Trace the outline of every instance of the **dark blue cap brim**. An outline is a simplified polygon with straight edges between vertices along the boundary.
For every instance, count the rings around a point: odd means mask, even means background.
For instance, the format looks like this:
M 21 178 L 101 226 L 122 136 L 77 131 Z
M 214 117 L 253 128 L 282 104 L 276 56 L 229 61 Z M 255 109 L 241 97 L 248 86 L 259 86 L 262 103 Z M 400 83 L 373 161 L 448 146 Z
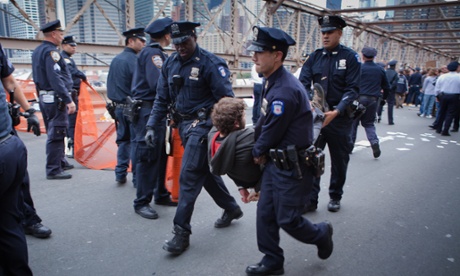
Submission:
M 183 36 L 174 38 L 172 38 L 172 43 L 175 44 L 180 44 L 187 40 L 187 39 L 191 37 L 191 35 L 187 35 Z
M 252 44 L 246 49 L 249 51 L 258 52 L 262 52 L 266 50 L 262 47 L 254 44 Z
M 337 27 L 329 26 L 331 27 L 327 27 L 321 28 L 321 32 L 327 32 L 339 29 Z

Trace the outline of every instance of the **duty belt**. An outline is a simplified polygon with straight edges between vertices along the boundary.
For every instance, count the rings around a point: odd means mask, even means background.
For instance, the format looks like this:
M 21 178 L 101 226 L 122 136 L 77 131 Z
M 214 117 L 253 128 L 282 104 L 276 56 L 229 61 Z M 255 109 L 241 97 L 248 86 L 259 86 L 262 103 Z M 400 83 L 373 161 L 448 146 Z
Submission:
M 153 105 L 154 102 L 152 101 L 148 101 L 142 100 L 141 107 L 142 108 L 152 109 Z
M 360 95 L 359 98 L 367 99 L 376 100 L 379 98 L 375 96 L 365 95 Z
M 125 103 L 112 102 L 115 107 L 123 108 L 128 107 L 129 107 L 129 105 Z
M 13 136 L 11 134 L 7 134 L 7 135 L 1 138 L 0 139 L 0 143 L 2 143 L 6 141 Z
M 52 91 L 40 90 L 39 93 L 40 97 L 42 95 L 54 95 L 54 91 Z

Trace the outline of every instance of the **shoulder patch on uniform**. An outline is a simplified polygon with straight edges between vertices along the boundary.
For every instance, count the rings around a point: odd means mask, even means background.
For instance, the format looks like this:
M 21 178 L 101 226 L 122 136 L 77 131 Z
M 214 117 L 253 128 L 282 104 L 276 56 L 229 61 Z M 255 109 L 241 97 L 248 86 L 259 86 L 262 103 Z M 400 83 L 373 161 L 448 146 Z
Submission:
M 60 56 L 59 52 L 55 51 L 51 51 L 50 54 L 53 60 L 53 61 L 58 62 L 61 58 L 61 54 Z
M 271 108 L 272 113 L 276 116 L 279 116 L 283 114 L 284 112 L 284 103 L 281 101 L 273 101 Z
M 223 77 L 226 77 L 227 74 L 225 68 L 223 66 L 219 66 L 221 67 L 218 67 L 219 73 L 220 71 L 220 75 Z
M 361 61 L 359 54 L 356 53 L 355 55 L 355 59 L 356 58 L 358 62 L 362 62 Z
M 71 64 L 71 60 L 68 58 L 64 58 L 64 60 L 67 64 Z
M 152 57 L 152 61 L 155 66 L 160 69 L 162 68 L 163 64 L 163 60 L 159 55 L 155 55 L 153 56 Z

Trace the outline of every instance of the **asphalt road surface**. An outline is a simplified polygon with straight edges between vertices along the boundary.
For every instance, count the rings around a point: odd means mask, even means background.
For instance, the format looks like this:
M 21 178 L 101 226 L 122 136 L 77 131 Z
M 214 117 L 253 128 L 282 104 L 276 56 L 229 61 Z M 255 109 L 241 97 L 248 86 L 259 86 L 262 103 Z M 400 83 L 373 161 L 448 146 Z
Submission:
M 433 119 L 419 118 L 415 107 L 395 110 L 395 126 L 387 125 L 386 114 L 377 129 L 381 142 L 382 156 L 374 160 L 362 126 L 359 130 L 357 142 L 350 161 L 341 210 L 337 213 L 327 212 L 328 195 L 327 190 L 330 173 L 329 156 L 326 172 L 322 179 L 318 211 L 306 215 L 312 222 L 331 221 L 334 227 L 334 252 L 328 260 L 319 260 L 315 246 L 302 244 L 282 232 L 281 245 L 285 251 L 285 275 L 460 275 L 460 213 L 458 208 L 460 201 L 460 133 L 452 133 L 452 137 L 443 137 L 428 128 Z M 154 206 L 160 217 L 156 220 L 147 220 L 135 214 L 133 208 L 135 191 L 130 180 L 123 186 L 116 186 L 114 171 L 88 170 L 70 158 L 75 167 L 72 179 L 63 181 L 45 180 L 45 147 L 46 135 L 36 137 L 31 134 L 20 133 L 29 150 L 29 167 L 33 196 L 38 213 L 53 232 L 51 238 L 43 240 L 28 236 L 29 262 L 34 274 L 39 276 L 84 275 L 176 275 L 211 276 L 244 275 L 246 266 L 258 262 L 262 256 L 257 248 L 255 227 L 256 203 L 241 204 L 245 216 L 227 228 L 217 230 L 212 224 L 223 213 L 204 190 L 198 198 L 192 220 L 191 246 L 181 256 L 172 256 L 162 249 L 162 242 L 173 237 L 171 231 L 175 207 Z M 225 183 L 240 203 L 236 186 L 225 176 Z

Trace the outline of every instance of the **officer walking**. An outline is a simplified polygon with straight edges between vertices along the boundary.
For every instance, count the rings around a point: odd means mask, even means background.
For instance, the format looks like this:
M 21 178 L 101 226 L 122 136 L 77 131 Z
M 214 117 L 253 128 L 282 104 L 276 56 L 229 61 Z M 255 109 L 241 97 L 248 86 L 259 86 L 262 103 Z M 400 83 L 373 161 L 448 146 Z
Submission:
M 284 273 L 284 262 L 283 249 L 279 246 L 280 240 L 280 228 L 299 241 L 308 244 L 317 245 L 319 258 L 326 259 L 332 254 L 333 246 L 332 238 L 333 230 L 332 225 L 328 222 L 313 224 L 301 215 L 309 192 L 312 186 L 313 171 L 299 156 L 298 151 L 308 149 L 313 144 L 313 117 L 307 93 L 302 84 L 288 71 L 282 66 L 287 55 L 289 46 L 295 45 L 295 41 L 287 34 L 281 30 L 273 28 L 255 26 L 252 44 L 247 50 L 254 51 L 252 59 L 256 66 L 257 72 L 263 74 L 263 83 L 261 116 L 255 128 L 255 144 L 252 151 L 255 164 L 266 164 L 262 176 L 261 188 L 257 211 L 257 241 L 259 249 L 264 255 L 260 263 L 246 267 L 246 275 L 280 275 Z
M 356 142 L 357 130 L 359 123 L 364 127 L 367 138 L 370 142 L 374 158 L 378 158 L 380 156 L 381 152 L 379 145 L 379 140 L 377 136 L 374 123 L 376 118 L 376 115 L 378 99 L 383 96 L 384 101 L 387 99 L 390 89 L 386 74 L 382 67 L 375 63 L 374 62 L 374 58 L 377 54 L 377 49 L 370 47 L 364 47 L 362 50 L 362 55 L 364 63 L 361 66 L 361 78 L 359 94 L 359 103 L 366 107 L 366 111 L 361 117 L 354 120 L 353 125 L 352 138 L 353 144 Z M 381 90 L 385 91 L 382 96 Z
M 131 89 L 134 70 L 137 62 L 137 54 L 141 51 L 145 44 L 146 40 L 144 32 L 144 28 L 134 28 L 122 33 L 126 37 L 124 50 L 113 59 L 110 65 L 107 80 L 107 96 L 116 107 L 115 112 L 116 116 L 117 132 L 116 142 L 118 146 L 117 155 L 117 164 L 115 168 L 116 182 L 119 184 L 125 184 L 127 180 L 126 178 L 130 160 L 132 161 L 133 182 L 135 186 L 135 175 L 134 148 L 131 148 L 131 141 L 135 136 L 131 123 L 123 114 L 123 110 L 128 107 L 127 102 L 127 97 L 132 96 Z
M 156 99 L 147 126 L 146 143 L 155 148 L 158 144 L 158 139 L 164 139 L 157 134 L 157 129 L 162 127 L 170 104 L 174 124 L 178 127 L 184 150 L 180 175 L 180 194 L 179 201 L 174 219 L 173 239 L 163 244 L 163 249 L 174 254 L 181 254 L 188 248 L 191 231 L 190 223 L 196 199 L 203 188 L 209 193 L 218 206 L 224 209 L 223 215 L 213 224 L 217 229 L 229 226 L 233 220 L 241 218 L 243 213 L 233 197 L 229 193 L 221 177 L 211 174 L 207 160 L 207 136 L 212 126 L 210 115 L 211 108 L 221 97 L 234 97 L 229 77 L 230 72 L 225 61 L 211 53 L 199 47 L 196 42 L 197 38 L 195 28 L 201 24 L 193 22 L 174 22 L 171 26 L 171 37 L 176 50 L 163 64 L 160 77 L 158 81 Z
M 340 44 L 343 29 L 347 24 L 340 16 L 325 16 L 318 19 L 321 26 L 323 48 L 318 49 L 309 55 L 302 68 L 299 79 L 308 91 L 311 91 L 312 82 L 321 84 L 326 94 L 326 102 L 331 110 L 324 113 L 325 117 L 320 135 L 316 142 L 317 146 L 322 149 L 328 144 L 331 160 L 331 176 L 329 190 L 330 201 L 328 205 L 328 210 L 335 213 L 339 210 L 345 182 L 350 150 L 352 146 L 351 133 L 353 121 L 347 113 L 347 110 L 353 101 L 358 97 L 360 80 L 360 59 L 358 54 L 352 50 Z M 318 199 L 320 188 L 320 177 L 315 179 L 306 211 L 313 211 L 317 209 Z
M 24 177 L 27 173 L 27 150 L 24 144 L 17 135 L 11 135 L 14 131 L 7 101 L 6 100 L 6 91 L 18 91 L 13 74 L 14 68 L 7 58 L 0 43 L 0 78 L 2 82 L 0 86 L 0 197 L 0 275 L 33 275 L 28 265 L 28 257 L 27 244 L 23 227 L 21 223 L 22 211 L 18 203 L 23 201 L 21 192 L 24 188 Z M 35 110 L 31 109 L 30 106 L 26 110 L 33 115 L 28 120 L 28 124 L 33 130 L 35 134 L 40 134 L 39 123 L 37 117 L 33 114 Z M 22 92 L 18 100 L 23 108 L 26 107 L 27 102 Z
M 387 99 L 387 106 L 388 124 L 390 125 L 394 125 L 394 119 L 393 114 L 394 108 L 396 101 L 396 93 L 398 90 L 398 85 L 399 79 L 398 74 L 395 69 L 397 62 L 396 60 L 392 60 L 387 64 L 389 65 L 385 73 L 391 89 L 389 91 Z
M 70 151 L 69 158 L 74 158 L 74 139 L 75 127 L 78 109 L 78 98 L 80 91 L 80 85 L 82 80 L 86 82 L 86 75 L 78 69 L 76 64 L 72 57 L 76 51 L 77 44 L 74 36 L 66 36 L 62 42 L 62 50 L 61 54 L 65 61 L 70 71 L 73 82 L 71 94 L 72 99 L 76 105 L 76 109 L 75 113 L 69 115 L 69 126 L 67 135 L 68 141 L 68 147 Z
M 135 212 L 141 216 L 148 219 L 155 219 L 159 217 L 157 213 L 149 204 L 154 196 L 156 205 L 177 206 L 177 203 L 171 201 L 170 194 L 165 187 L 165 179 L 167 156 L 166 156 L 164 136 L 165 138 L 166 123 L 164 119 L 162 126 L 157 128 L 158 138 L 158 144 L 154 148 L 148 147 L 145 141 L 146 127 L 156 94 L 157 81 L 160 75 L 163 63 L 167 56 L 163 48 L 171 44 L 170 30 L 170 26 L 173 21 L 167 17 L 166 18 L 158 19 L 151 23 L 144 31 L 150 35 L 151 39 L 150 44 L 143 48 L 139 55 L 138 62 L 134 72 L 132 93 L 136 101 L 140 101 L 137 119 L 133 121 L 133 125 L 135 132 L 135 154 L 137 162 L 136 167 L 136 180 L 137 194 L 134 203 Z
M 57 48 L 61 43 L 63 39 L 63 31 L 59 20 L 55 20 L 44 25 L 41 29 L 45 37 L 43 42 L 33 51 L 32 58 L 33 78 L 39 97 L 40 108 L 47 131 L 46 156 L 46 171 L 47 179 L 68 179 L 73 176 L 63 170 L 74 168 L 65 159 L 64 140 L 66 136 L 69 123 L 68 118 L 68 114 L 72 114 L 76 111 L 76 107 L 71 97 L 72 79 L 66 63 L 59 52 Z

